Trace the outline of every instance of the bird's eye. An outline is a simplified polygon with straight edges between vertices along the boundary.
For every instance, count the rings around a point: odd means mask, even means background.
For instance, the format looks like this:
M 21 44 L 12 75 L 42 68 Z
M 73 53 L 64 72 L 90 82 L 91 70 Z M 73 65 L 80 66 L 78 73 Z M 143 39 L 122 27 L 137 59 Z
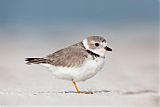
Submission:
M 95 43 L 95 46 L 98 47 L 99 45 L 99 43 Z

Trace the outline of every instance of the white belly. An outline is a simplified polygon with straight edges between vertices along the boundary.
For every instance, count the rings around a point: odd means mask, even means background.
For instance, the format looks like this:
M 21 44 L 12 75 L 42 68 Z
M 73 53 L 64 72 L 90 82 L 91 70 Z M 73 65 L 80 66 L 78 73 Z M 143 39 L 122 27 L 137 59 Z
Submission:
M 100 58 L 100 57 L 94 59 L 94 61 L 90 56 L 84 63 L 82 66 L 78 67 L 72 67 L 74 68 L 68 67 L 70 68 L 66 67 L 57 67 L 52 65 L 46 64 L 41 64 L 44 66 L 50 69 L 54 75 L 54 76 L 58 78 L 68 80 L 72 80 L 73 78 L 73 80 L 78 82 L 80 81 L 84 81 L 92 77 L 96 74 L 97 74 L 97 72 L 101 70 L 104 64 L 104 58 Z

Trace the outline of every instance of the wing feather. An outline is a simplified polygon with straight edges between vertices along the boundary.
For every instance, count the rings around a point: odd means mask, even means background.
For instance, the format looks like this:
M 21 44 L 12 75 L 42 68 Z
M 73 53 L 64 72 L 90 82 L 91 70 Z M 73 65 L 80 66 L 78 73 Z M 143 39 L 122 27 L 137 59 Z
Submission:
M 45 59 L 47 58 L 47 62 L 52 65 L 58 66 L 69 67 L 78 66 L 82 65 L 85 60 L 86 57 L 87 59 L 88 55 L 88 54 L 84 48 L 80 45 L 76 45 L 78 44 L 71 46 L 67 48 L 62 49 L 52 54 L 48 55 Z

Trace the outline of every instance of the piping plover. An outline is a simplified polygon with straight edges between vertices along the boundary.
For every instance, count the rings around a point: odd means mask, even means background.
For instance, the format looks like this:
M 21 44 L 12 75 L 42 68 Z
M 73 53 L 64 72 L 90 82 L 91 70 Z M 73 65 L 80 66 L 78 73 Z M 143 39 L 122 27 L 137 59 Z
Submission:
M 48 55 L 48 56 L 41 58 L 26 58 L 25 61 L 27 61 L 26 64 L 39 64 L 46 67 L 50 69 L 56 78 L 63 79 L 72 81 L 77 92 L 78 93 L 92 94 L 92 92 L 81 92 L 78 88 L 76 84 L 76 82 L 84 81 L 92 77 L 97 74 L 97 72 L 101 70 L 104 64 L 105 60 L 105 55 L 106 51 L 112 51 L 112 49 L 107 46 L 107 42 L 106 41 L 103 37 L 99 36 L 90 36 L 83 40 L 83 41 L 60 50 Z

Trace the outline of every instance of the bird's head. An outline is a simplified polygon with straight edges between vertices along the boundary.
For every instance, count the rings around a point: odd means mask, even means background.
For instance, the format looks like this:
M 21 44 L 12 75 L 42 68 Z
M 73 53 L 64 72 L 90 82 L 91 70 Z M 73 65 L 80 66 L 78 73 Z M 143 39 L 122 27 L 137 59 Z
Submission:
M 105 56 L 106 51 L 112 51 L 112 49 L 107 46 L 107 42 L 106 39 L 100 36 L 92 36 L 88 37 L 82 41 L 83 44 L 86 49 L 87 50 L 92 51 L 92 52 L 97 54 L 103 57 Z

